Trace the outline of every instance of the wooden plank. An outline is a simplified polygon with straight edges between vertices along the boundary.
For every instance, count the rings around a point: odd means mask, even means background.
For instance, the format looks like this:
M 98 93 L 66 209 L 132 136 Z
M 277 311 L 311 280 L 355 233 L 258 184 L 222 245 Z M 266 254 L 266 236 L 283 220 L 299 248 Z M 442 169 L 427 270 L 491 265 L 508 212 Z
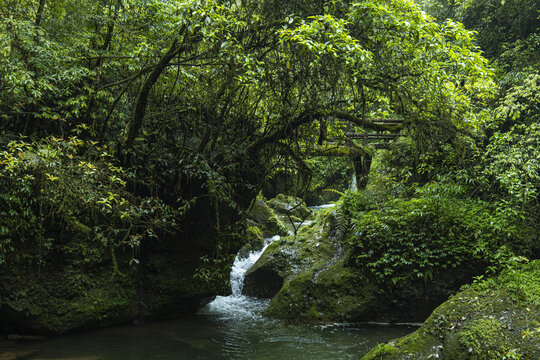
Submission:
M 348 133 L 346 137 L 339 138 L 335 137 L 330 137 L 325 140 L 328 142 L 336 142 L 340 141 L 345 142 L 349 139 L 356 139 L 379 140 L 391 140 L 395 139 L 401 135 L 399 134 L 385 134 L 369 133 L 367 134 L 349 134 Z
M 367 120 L 377 124 L 394 125 L 402 124 L 403 122 L 403 120 L 397 119 L 389 119 L 379 118 L 375 118 L 373 119 L 365 119 Z
M 363 139 L 365 138 L 371 140 L 371 139 L 378 140 L 388 139 L 391 140 L 396 138 L 400 136 L 400 134 L 392 133 L 394 134 L 386 134 L 370 133 L 364 134 L 356 133 L 354 134 L 347 134 L 346 137 L 352 139 Z

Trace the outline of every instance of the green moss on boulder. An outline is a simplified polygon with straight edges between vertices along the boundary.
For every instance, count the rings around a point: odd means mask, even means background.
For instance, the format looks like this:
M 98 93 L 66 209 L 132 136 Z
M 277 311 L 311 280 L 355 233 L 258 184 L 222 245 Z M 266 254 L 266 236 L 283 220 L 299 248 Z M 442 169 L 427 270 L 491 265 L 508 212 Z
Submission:
M 283 194 L 279 194 L 274 198 L 267 202 L 268 206 L 274 210 L 279 214 L 294 217 L 298 219 L 306 219 L 311 212 L 306 206 L 302 199 L 297 197 L 289 196 Z
M 254 202 L 249 211 L 248 216 L 248 220 L 251 226 L 257 226 L 262 232 L 265 237 L 271 237 L 269 236 L 279 235 L 284 236 L 288 234 L 288 231 L 282 221 L 278 219 L 278 218 L 274 212 L 266 203 L 260 196 Z
M 368 268 L 360 268 L 351 263 L 352 250 L 348 242 L 344 240 L 338 215 L 332 210 L 311 225 L 302 228 L 296 237 L 292 236 L 284 238 L 270 245 L 254 266 L 247 272 L 244 287 L 244 294 L 259 297 L 273 297 L 265 315 L 295 322 L 315 322 L 319 323 L 372 321 L 389 322 L 414 322 L 423 321 L 437 305 L 443 302 L 446 296 L 461 285 L 461 278 L 456 277 L 457 270 L 451 273 L 442 273 L 428 282 L 421 279 L 405 285 L 389 287 L 380 283 Z
M 373 360 L 430 359 L 437 358 L 457 360 L 511 359 L 534 360 L 540 358 L 540 284 L 540 259 L 527 264 L 507 270 L 498 277 L 471 286 L 438 307 L 420 329 L 408 336 L 377 347 L 364 356 L 362 360 Z
M 264 246 L 264 236 L 262 232 L 259 227 L 255 226 L 248 226 L 245 233 L 246 239 L 246 243 L 240 250 L 238 254 L 239 258 L 246 258 L 250 252 L 256 251 L 260 251 Z

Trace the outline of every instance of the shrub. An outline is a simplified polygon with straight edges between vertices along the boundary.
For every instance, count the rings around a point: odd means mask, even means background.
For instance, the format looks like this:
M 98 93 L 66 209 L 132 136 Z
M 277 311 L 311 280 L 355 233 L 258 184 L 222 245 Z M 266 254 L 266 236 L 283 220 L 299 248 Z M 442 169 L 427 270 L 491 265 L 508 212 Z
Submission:
M 527 230 L 514 226 L 514 220 L 510 214 L 498 211 L 490 204 L 479 200 L 465 200 L 454 195 L 456 190 L 447 185 L 431 184 L 421 188 L 417 197 L 410 199 L 397 199 L 379 204 L 378 210 L 366 204 L 359 206 L 365 199 L 365 195 L 348 195 L 357 198 L 356 202 L 352 200 L 343 201 L 341 205 L 355 203 L 351 212 L 352 220 L 347 242 L 353 247 L 351 262 L 356 266 L 368 267 L 381 283 L 405 284 L 420 278 L 428 281 L 442 272 L 461 267 L 466 272 L 479 274 L 489 269 L 495 273 L 504 261 L 515 253 L 522 253 L 529 242 Z

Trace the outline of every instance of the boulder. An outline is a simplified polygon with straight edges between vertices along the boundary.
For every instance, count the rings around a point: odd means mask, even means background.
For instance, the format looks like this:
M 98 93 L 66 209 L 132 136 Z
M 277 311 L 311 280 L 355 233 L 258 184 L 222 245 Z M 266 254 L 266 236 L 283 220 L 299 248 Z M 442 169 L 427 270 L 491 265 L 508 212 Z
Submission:
M 284 236 L 288 234 L 288 231 L 282 221 L 278 219 L 278 218 L 274 212 L 266 203 L 263 199 L 259 197 L 253 203 L 248 213 L 248 221 L 251 226 L 257 226 L 262 232 L 265 237 L 270 237 L 275 235 L 279 235 Z
M 363 357 L 362 360 L 375 360 L 435 359 L 470 360 L 512 359 L 532 360 L 540 358 L 540 278 L 540 259 L 527 264 L 506 270 L 499 276 L 480 283 L 474 284 L 442 304 L 431 314 L 422 327 L 408 336 L 379 345 Z
M 267 203 L 269 207 L 279 214 L 296 218 L 302 220 L 306 219 L 310 215 L 311 211 L 307 208 L 303 200 L 297 197 L 290 196 L 279 194 L 274 198 L 269 200 Z
M 248 226 L 245 233 L 246 239 L 246 243 L 240 250 L 238 254 L 239 258 L 245 258 L 249 256 L 250 252 L 263 250 L 264 244 L 264 237 L 262 232 L 259 227 L 255 226 Z
M 421 279 L 403 284 L 381 283 L 367 267 L 358 267 L 351 259 L 353 251 L 342 233 L 334 210 L 330 210 L 311 225 L 303 227 L 297 235 L 284 238 L 270 245 L 246 275 L 243 292 L 247 295 L 259 297 L 272 297 L 266 315 L 294 322 L 311 322 L 318 323 L 374 321 L 379 322 L 421 322 L 427 318 L 432 311 L 458 289 L 468 279 L 469 271 L 466 267 L 449 272 L 441 272 L 428 281 Z

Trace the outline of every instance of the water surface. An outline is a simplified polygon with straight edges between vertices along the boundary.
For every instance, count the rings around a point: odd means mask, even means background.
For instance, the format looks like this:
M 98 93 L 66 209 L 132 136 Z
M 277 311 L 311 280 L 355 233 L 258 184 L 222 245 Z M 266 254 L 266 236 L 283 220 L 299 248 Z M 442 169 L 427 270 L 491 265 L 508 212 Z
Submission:
M 102 360 L 151 360 L 210 359 L 214 360 L 243 359 L 257 360 L 274 359 L 286 360 L 303 359 L 315 360 L 324 359 L 358 359 L 378 343 L 402 336 L 414 330 L 414 328 L 403 326 L 359 326 L 338 324 L 322 326 L 293 325 L 263 317 L 261 313 L 268 306 L 268 301 L 247 297 L 241 294 L 245 272 L 262 255 L 261 251 L 243 259 L 237 258 L 232 269 L 231 276 L 232 295 L 225 297 L 219 296 L 195 315 L 185 318 L 163 322 L 157 322 L 136 326 L 126 326 L 110 328 L 66 336 L 47 339 L 39 342 L 23 343 L 17 346 L 18 350 L 36 350 L 35 354 L 27 358 L 36 360 L 55 359 Z M 267 240 L 267 244 L 279 238 L 275 237 Z

